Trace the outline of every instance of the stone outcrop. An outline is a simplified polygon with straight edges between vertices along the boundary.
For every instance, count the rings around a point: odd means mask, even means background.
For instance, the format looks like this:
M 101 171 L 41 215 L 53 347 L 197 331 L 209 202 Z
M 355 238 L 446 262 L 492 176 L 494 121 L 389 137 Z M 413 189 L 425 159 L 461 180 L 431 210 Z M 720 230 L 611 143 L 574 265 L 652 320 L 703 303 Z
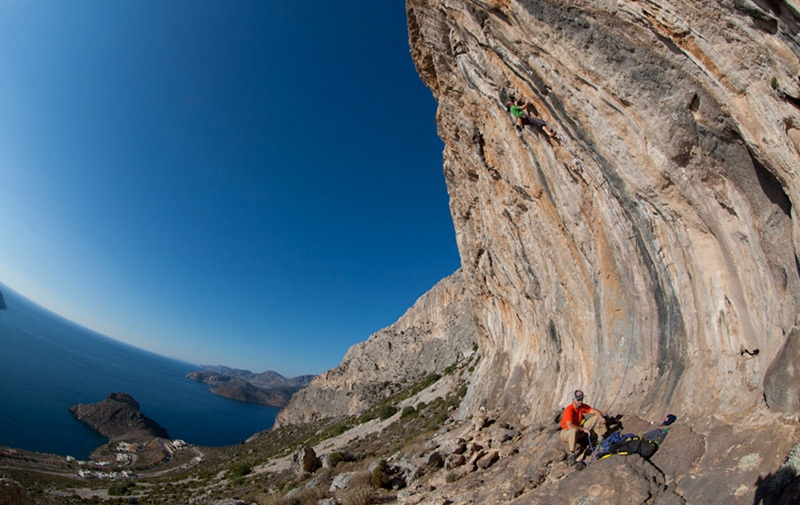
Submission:
M 292 456 L 292 463 L 295 473 L 302 475 L 308 474 L 312 474 L 323 465 L 312 447 L 302 446 L 296 450 Z
M 315 378 L 309 386 L 296 393 L 287 407 L 280 412 L 276 420 L 276 426 L 308 422 L 316 419 L 360 414 L 381 399 L 395 392 L 400 383 L 413 383 L 432 373 L 442 373 L 444 369 L 471 354 L 476 343 L 475 329 L 467 302 L 462 275 L 460 270 L 440 282 L 424 295 L 394 324 L 374 334 L 366 341 L 355 345 L 349 349 L 339 366 Z
M 126 393 L 111 393 L 107 398 L 100 402 L 92 404 L 78 404 L 69 408 L 70 412 L 80 421 L 105 437 L 111 442 L 118 441 L 135 441 L 156 438 L 169 439 L 167 431 L 140 411 L 140 405 L 136 400 Z
M 598 406 L 661 415 L 666 409 L 703 416 L 712 404 L 718 418 L 733 422 L 764 407 L 764 377 L 772 364 L 788 363 L 792 346 L 785 345 L 797 323 L 800 282 L 797 258 L 800 230 L 794 207 L 799 195 L 800 141 L 798 7 L 796 1 L 613 1 L 407 0 L 411 50 L 417 69 L 439 103 L 437 121 L 444 148 L 444 170 L 466 284 L 484 358 L 468 401 L 473 412 L 480 404 L 532 422 L 581 386 Z M 548 122 L 560 135 L 552 140 L 533 128 L 517 133 L 504 106 L 507 99 L 527 99 L 530 111 Z M 776 403 L 783 414 L 797 415 L 796 406 L 784 400 Z

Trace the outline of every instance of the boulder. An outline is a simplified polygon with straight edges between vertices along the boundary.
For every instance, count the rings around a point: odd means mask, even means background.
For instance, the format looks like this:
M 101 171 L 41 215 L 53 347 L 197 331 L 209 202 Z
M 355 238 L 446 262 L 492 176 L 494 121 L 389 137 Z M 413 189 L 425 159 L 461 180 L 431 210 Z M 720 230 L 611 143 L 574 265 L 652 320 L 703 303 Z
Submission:
M 296 473 L 301 474 L 311 474 L 321 467 L 322 465 L 313 448 L 306 446 L 301 446 L 296 450 L 292 456 L 292 465 Z

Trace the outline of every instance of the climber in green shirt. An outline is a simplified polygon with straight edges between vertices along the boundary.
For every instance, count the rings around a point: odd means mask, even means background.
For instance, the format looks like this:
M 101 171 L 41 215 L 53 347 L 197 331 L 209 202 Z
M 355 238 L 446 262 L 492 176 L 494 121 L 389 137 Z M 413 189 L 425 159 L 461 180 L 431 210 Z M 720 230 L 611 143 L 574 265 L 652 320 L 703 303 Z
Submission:
M 513 115 L 517 122 L 516 126 L 517 130 L 522 131 L 525 125 L 528 124 L 541 128 L 550 138 L 555 138 L 556 134 L 543 120 L 533 117 L 526 112 L 527 103 L 515 104 L 510 100 L 506 105 L 509 112 Z

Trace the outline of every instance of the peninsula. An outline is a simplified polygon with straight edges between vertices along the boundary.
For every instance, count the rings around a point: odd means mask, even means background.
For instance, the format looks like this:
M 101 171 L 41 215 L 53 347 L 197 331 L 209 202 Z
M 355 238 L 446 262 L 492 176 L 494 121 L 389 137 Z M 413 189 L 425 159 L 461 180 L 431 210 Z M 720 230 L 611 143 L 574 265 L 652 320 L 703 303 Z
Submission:
M 273 371 L 258 373 L 220 366 L 204 367 L 204 370 L 192 372 L 185 376 L 189 379 L 212 386 L 211 392 L 220 396 L 239 401 L 274 407 L 285 407 L 296 392 L 308 385 L 314 377 L 313 375 L 306 375 L 288 379 Z

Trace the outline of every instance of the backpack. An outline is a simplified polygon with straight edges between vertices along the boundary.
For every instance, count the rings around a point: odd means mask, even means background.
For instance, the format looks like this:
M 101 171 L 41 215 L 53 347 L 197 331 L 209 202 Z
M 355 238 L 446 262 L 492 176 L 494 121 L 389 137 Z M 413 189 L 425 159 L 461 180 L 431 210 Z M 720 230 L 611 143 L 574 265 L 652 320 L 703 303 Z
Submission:
M 656 451 L 661 440 L 663 440 L 665 433 L 654 434 L 655 431 L 662 432 L 662 430 L 653 430 L 646 435 L 656 438 L 652 441 L 648 436 L 642 437 L 631 433 L 625 434 L 621 434 L 617 432 L 612 433 L 603 443 L 598 455 L 596 459 L 602 459 L 615 454 L 620 454 L 624 455 L 633 454 L 638 454 L 646 459 L 650 458 Z

